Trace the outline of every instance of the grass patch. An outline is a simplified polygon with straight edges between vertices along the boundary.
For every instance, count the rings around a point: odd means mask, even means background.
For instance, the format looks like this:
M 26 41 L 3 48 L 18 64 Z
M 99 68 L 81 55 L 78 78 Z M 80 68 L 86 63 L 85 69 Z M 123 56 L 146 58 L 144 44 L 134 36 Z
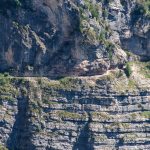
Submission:
M 99 17 L 99 8 L 97 4 L 94 4 L 88 0 L 85 0 L 85 4 L 88 9 L 91 13 L 93 18 L 95 17 L 97 20 Z
M 137 64 L 140 66 L 140 73 L 143 74 L 145 78 L 150 78 L 150 62 L 141 62 Z
M 56 114 L 62 119 L 70 119 L 81 120 L 85 120 L 87 118 L 86 114 L 80 114 L 66 111 L 57 111 Z
M 41 87 L 46 88 L 50 88 L 56 90 L 61 90 L 59 89 L 65 90 L 69 90 L 77 88 L 79 80 L 77 78 L 71 77 L 64 77 L 58 80 L 46 80 L 41 78 L 37 80 L 39 85 L 41 85 Z
M 8 150 L 6 147 L 0 144 L 0 150 Z
M 142 116 L 146 118 L 150 119 L 150 111 L 145 111 L 141 113 Z
M 13 86 L 13 82 L 11 78 L 9 77 L 5 77 L 4 75 L 0 74 L 0 92 L 1 98 L 4 94 L 6 98 L 9 99 L 10 99 L 10 95 L 17 95 L 17 91 L 15 87 Z
M 112 118 L 108 113 L 102 112 L 93 112 L 92 115 L 94 117 L 102 119 L 107 119 L 105 120 L 110 119 Z

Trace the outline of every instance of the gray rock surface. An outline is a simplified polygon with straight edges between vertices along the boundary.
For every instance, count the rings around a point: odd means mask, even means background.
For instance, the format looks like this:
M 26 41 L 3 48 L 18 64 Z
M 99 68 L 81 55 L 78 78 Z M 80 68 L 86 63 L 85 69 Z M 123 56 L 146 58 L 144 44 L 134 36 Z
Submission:
M 1 0 L 0 3 L 0 103 L 0 150 L 101 150 L 150 150 L 150 43 L 150 13 L 149 9 L 150 5 L 147 0 L 25 0 Z
M 130 150 L 134 149 L 138 150 L 142 149 L 147 150 L 150 148 L 150 123 L 149 125 L 150 117 L 150 88 L 149 84 L 150 80 L 148 78 L 146 87 L 131 87 L 130 82 L 124 75 L 116 81 L 114 79 L 111 74 L 107 75 L 92 77 L 65 78 L 58 81 L 55 81 L 44 78 L 34 78 L 20 79 L 14 78 L 6 84 L 0 87 L 1 91 L 0 104 L 0 116 L 1 120 L 0 125 L 0 143 L 8 147 L 8 149 L 23 150 L 65 150 L 63 149 L 72 150 L 101 150 L 105 149 L 120 150 Z M 116 90 L 116 83 L 120 84 L 124 82 L 129 82 L 128 87 L 122 87 L 122 91 L 121 89 Z M 13 91 L 5 88 L 10 87 Z
M 143 59 L 150 59 L 149 34 L 149 18 L 146 16 L 133 14 L 134 10 L 136 7 L 136 0 L 122 0 L 124 1 L 116 0 L 112 1 L 80 0 L 61 0 L 57 1 L 53 0 L 34 0 L 24 1 L 20 0 L 21 6 L 20 5 L 16 7 L 14 5 L 6 6 L 4 1 L 0 1 L 0 19 L 2 20 L 0 24 L 0 35 L 1 33 L 0 42 L 0 72 L 9 72 L 14 75 L 23 76 L 55 76 L 78 75 L 89 75 L 89 72 L 93 71 L 93 74 L 102 74 L 112 67 L 122 67 L 127 60 L 125 49 L 138 55 Z M 87 65 L 82 65 L 85 61 L 89 62 Z

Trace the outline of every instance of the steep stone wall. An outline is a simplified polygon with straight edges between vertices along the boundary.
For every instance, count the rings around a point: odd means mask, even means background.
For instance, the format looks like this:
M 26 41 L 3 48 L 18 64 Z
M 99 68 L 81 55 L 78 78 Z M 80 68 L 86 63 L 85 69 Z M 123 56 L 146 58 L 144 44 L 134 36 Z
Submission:
M 92 71 L 94 75 L 98 74 L 102 74 L 111 68 L 122 67 L 127 60 L 127 56 L 125 50 L 135 53 L 145 59 L 149 59 L 150 56 L 149 51 L 149 19 L 147 15 L 142 14 L 138 14 L 137 9 L 135 12 L 136 5 L 136 1 L 125 0 L 123 1 L 118 0 L 110 1 L 80 0 L 62 0 L 58 1 L 50 0 L 52 1 L 44 0 L 34 0 L 24 1 L 20 0 L 20 4 L 9 4 L 8 6 L 1 0 L 0 15 L 1 22 L 0 25 L 0 32 L 1 36 L 0 43 L 0 72 L 9 72 L 16 76 L 55 76 L 78 75 L 91 75 Z
M 118 71 L 114 72 L 111 72 L 107 75 L 91 77 L 66 78 L 55 81 L 56 80 L 50 80 L 46 78 L 11 78 L 7 84 L 0 86 L 1 90 L 0 105 L 0 116 L 1 120 L 0 125 L 0 140 L 1 144 L 6 146 L 10 149 L 21 150 L 34 150 L 32 149 L 41 150 L 51 149 L 56 150 L 66 149 L 71 150 L 102 150 L 106 149 L 135 150 L 143 149 L 148 150 L 150 147 L 149 133 L 150 129 L 149 123 L 150 115 L 150 88 L 149 84 L 150 80 L 145 78 L 145 85 L 138 84 L 138 78 L 134 83 L 123 74 L 120 75 Z M 10 87 L 10 90 L 5 88 Z
M 149 7 L 149 0 L 50 0 L 1 0 L 0 3 L 0 94 L 0 150 L 85 150 L 150 150 L 150 61 L 150 45 L 149 36 L 150 22 L 149 18 L 150 14 Z M 140 62 L 140 60 L 146 61 L 148 62 Z

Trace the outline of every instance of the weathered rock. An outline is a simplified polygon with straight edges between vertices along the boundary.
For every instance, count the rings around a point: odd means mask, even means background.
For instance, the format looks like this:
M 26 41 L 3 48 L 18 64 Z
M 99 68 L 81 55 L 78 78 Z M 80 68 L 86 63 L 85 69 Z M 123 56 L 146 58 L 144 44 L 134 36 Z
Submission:
M 127 56 L 123 50 L 128 50 L 138 55 L 142 58 L 149 59 L 150 56 L 149 51 L 149 19 L 145 16 L 137 16 L 137 20 L 133 22 L 133 12 L 136 6 L 135 1 L 127 0 L 122 1 L 118 0 L 107 2 L 101 2 L 93 0 L 82 1 L 74 0 L 47 1 L 45 0 L 30 0 L 27 2 L 20 0 L 21 6 L 14 6 L 14 4 L 6 7 L 4 2 L 2 1 L 0 5 L 5 7 L 0 7 L 0 18 L 2 21 L 0 25 L 0 32 L 1 36 L 0 43 L 0 71 L 7 72 L 20 76 L 55 76 L 78 75 L 84 75 L 103 74 L 108 69 L 124 65 L 127 60 Z
M 111 74 L 101 76 L 93 77 L 64 78 L 58 81 L 52 81 L 45 78 L 38 79 L 34 78 L 20 79 L 15 78 L 7 84 L 0 87 L 1 91 L 0 106 L 0 116 L 1 120 L 0 125 L 0 140 L 1 144 L 6 146 L 10 149 L 22 150 L 31 149 L 45 150 L 46 149 L 62 149 L 75 150 L 80 149 L 84 150 L 109 149 L 142 149 L 149 149 L 150 145 L 149 135 L 150 129 L 149 121 L 150 117 L 150 84 L 147 84 L 147 88 L 143 91 L 146 86 L 138 88 L 133 86 L 132 89 L 129 84 L 128 91 L 123 92 L 124 87 L 116 92 L 116 88 L 114 84 L 117 77 L 111 77 L 110 79 Z M 122 77 L 118 77 L 118 84 L 124 83 L 124 81 L 129 80 L 122 75 Z M 11 87 L 12 91 L 9 88 L 8 91 L 4 90 L 7 87 Z M 9 93 L 9 98 L 3 96 Z
M 145 60 L 150 60 L 150 37 L 149 2 L 144 0 L 61 0 L 1 0 L 0 3 L 0 94 L 0 149 L 19 150 L 142 150 L 150 150 L 150 66 L 150 62 L 139 62 L 140 59 Z M 9 72 L 12 76 L 3 72 Z M 72 76 L 63 78 L 63 76 Z

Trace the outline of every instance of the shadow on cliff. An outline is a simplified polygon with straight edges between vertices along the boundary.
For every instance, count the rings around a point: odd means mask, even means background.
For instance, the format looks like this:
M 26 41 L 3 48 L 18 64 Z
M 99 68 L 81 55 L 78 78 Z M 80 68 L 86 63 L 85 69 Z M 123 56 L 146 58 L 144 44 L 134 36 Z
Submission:
M 31 143 L 30 138 L 31 140 L 32 135 L 29 129 L 29 122 L 28 117 L 29 119 L 29 114 L 26 113 L 28 113 L 29 101 L 27 97 L 21 97 L 23 98 L 18 98 L 18 113 L 15 118 L 16 120 L 13 126 L 12 131 L 7 142 L 7 146 L 9 150 L 34 150 L 35 148 Z
M 75 144 L 74 145 L 72 150 L 94 150 L 93 145 L 92 147 L 92 143 L 91 139 L 92 141 L 92 137 L 89 126 L 91 121 L 90 117 L 91 118 L 89 114 L 89 118 L 88 123 L 87 121 L 84 126 L 80 132 L 80 133 L 77 139 Z

